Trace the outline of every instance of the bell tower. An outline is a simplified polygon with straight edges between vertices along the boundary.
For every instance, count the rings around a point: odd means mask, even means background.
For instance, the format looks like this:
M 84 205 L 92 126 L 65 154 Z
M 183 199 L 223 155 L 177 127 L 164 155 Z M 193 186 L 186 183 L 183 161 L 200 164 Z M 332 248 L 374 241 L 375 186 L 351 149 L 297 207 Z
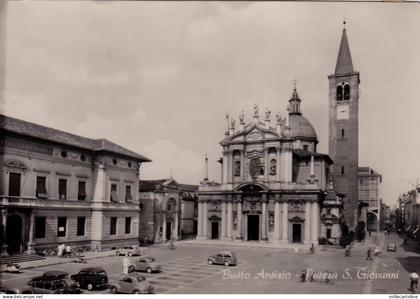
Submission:
M 336 192 L 345 195 L 344 202 L 344 215 L 345 219 L 348 223 L 350 229 L 355 229 L 357 222 L 358 196 L 358 109 L 360 77 L 358 72 L 354 70 L 347 36 L 346 29 L 344 26 L 336 65 L 334 74 L 328 75 L 329 85 L 329 154 L 333 161 L 332 178 Z

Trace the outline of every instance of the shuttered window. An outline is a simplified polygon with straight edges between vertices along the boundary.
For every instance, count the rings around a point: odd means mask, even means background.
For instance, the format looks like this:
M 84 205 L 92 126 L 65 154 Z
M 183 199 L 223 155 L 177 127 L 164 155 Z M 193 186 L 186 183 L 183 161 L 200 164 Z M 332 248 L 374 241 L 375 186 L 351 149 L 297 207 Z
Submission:
M 9 176 L 9 196 L 20 196 L 21 175 L 22 174 L 16 173 L 10 173 Z
M 46 230 L 46 217 L 36 217 L 35 220 L 35 238 L 39 239 L 40 238 L 45 238 Z
M 118 202 L 117 189 L 117 184 L 111 184 L 111 191 L 110 200 L 114 202 Z
M 59 179 L 59 199 L 66 199 L 67 197 L 67 180 L 65 179 Z
M 85 234 L 85 224 L 86 218 L 84 217 L 77 217 L 77 236 L 84 236 Z
M 131 217 L 126 217 L 125 220 L 125 234 L 131 234 Z
M 84 181 L 79 181 L 78 184 L 78 200 L 81 200 L 82 201 L 86 199 L 86 182 Z
M 38 176 L 37 175 L 36 193 L 36 197 L 41 198 L 47 198 L 46 181 L 46 177 Z
M 110 220 L 110 235 L 116 235 L 117 227 L 117 217 L 111 217 Z
M 57 226 L 57 236 L 60 237 L 65 237 L 66 235 L 67 217 L 58 217 Z
M 132 202 L 131 186 L 130 185 L 126 185 L 126 202 Z

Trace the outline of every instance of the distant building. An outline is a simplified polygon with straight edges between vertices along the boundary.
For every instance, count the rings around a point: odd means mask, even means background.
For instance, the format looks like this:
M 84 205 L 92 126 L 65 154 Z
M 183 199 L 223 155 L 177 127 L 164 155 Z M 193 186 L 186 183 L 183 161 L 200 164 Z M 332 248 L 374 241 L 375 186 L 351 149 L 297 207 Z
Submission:
M 73 246 L 84 246 L 98 250 L 126 244 L 138 243 L 139 227 L 138 182 L 140 163 L 151 161 L 145 157 L 122 147 L 105 139 L 91 139 L 9 117 L 0 114 L 0 156 L 2 162 L 0 166 L 0 197 L 3 255 L 6 251 L 13 253 L 40 251 L 49 247 L 55 247 L 61 243 L 67 243 Z
M 400 228 L 407 234 L 417 239 L 418 242 L 420 242 L 420 233 L 418 234 L 420 226 L 420 186 L 419 186 L 402 194 L 399 199 L 400 223 Z
M 177 240 L 188 236 L 192 237 L 196 235 L 197 231 L 197 194 L 198 186 L 182 184 L 178 184 L 174 179 L 162 179 L 160 180 L 140 180 L 139 184 L 140 226 L 140 239 L 144 241 L 145 237 L 149 242 L 156 243 L 161 243 L 172 239 Z
M 381 200 L 379 196 L 380 192 L 380 185 L 382 182 L 382 176 L 370 167 L 358 167 L 358 178 L 359 182 L 358 187 L 358 196 L 359 202 L 368 204 L 366 216 L 366 220 L 367 230 L 374 231 L 378 230 L 378 225 L 380 224 L 381 212 Z

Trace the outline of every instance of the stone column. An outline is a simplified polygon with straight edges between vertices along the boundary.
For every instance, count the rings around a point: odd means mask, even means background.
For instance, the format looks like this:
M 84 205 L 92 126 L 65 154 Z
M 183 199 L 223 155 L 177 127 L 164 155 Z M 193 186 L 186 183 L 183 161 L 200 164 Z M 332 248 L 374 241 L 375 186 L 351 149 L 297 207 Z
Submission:
M 203 218 L 202 211 L 202 202 L 199 201 L 198 204 L 198 210 L 197 231 L 197 239 L 199 239 L 203 236 L 202 227 Z
M 36 253 L 34 249 L 34 234 L 35 222 L 35 218 L 34 211 L 32 211 L 30 216 L 30 220 L 29 235 L 28 247 L 25 253 L 30 254 L 34 254 Z
M 287 201 L 283 201 L 285 202 L 282 202 L 282 209 L 283 213 L 282 218 L 282 236 L 281 243 L 283 244 L 287 244 L 289 243 L 288 238 L 288 205 Z
M 311 204 L 310 202 L 306 202 L 305 205 L 305 229 L 304 240 L 304 244 L 310 244 L 312 243 L 311 234 Z
M 222 212 L 221 219 L 221 239 L 225 239 L 226 237 L 226 203 L 224 200 L 221 204 L 221 214 Z
M 274 235 L 273 242 L 279 242 L 280 238 L 280 203 L 278 199 L 278 197 L 277 195 L 275 199 L 274 210 Z
M 316 202 L 312 202 L 311 207 L 312 212 L 311 219 L 311 237 L 312 241 L 316 246 L 318 243 L 318 217 L 319 219 L 318 210 L 318 203 Z
M 277 156 L 276 159 L 277 163 L 276 170 L 277 181 L 280 181 L 281 179 L 280 173 L 281 169 L 280 158 L 280 148 L 277 148 L 276 152 Z
M 162 226 L 162 240 L 163 242 L 166 241 L 166 228 L 167 230 L 166 223 L 166 212 L 162 212 L 163 225 Z
M 7 246 L 5 241 L 6 239 L 6 234 L 7 216 L 7 211 L 6 209 L 2 209 L 1 211 L 2 223 L 2 237 L 1 256 L 3 258 L 9 257 L 9 255 L 7 251 L 8 246 Z
M 179 222 L 178 218 L 180 214 L 178 213 L 180 212 L 175 212 L 173 215 L 175 219 L 174 220 L 173 234 L 173 238 L 174 240 L 178 240 L 178 228 Z
M 203 215 L 202 219 L 203 219 L 202 225 L 203 239 L 207 240 L 208 238 L 208 204 L 206 200 L 204 203 L 203 201 L 202 211 L 202 215 Z
M 266 147 L 264 150 L 264 179 L 267 183 L 268 179 L 269 170 L 268 159 L 268 150 Z
M 228 240 L 232 240 L 232 207 L 232 203 L 230 200 L 227 204 L 227 233 L 226 235 Z
M 230 151 L 228 151 L 227 156 L 227 183 L 231 183 L 232 181 L 232 152 Z
M 292 161 L 293 157 L 292 156 L 292 152 L 290 148 L 288 148 L 285 153 L 286 161 L 285 165 L 286 169 L 286 174 L 285 181 L 288 182 L 292 182 L 292 168 L 293 164 Z
M 244 149 L 242 149 L 240 153 L 241 160 L 240 158 L 241 163 L 240 174 L 242 180 L 245 176 L 245 164 L 244 153 Z
M 227 152 L 228 154 L 227 150 L 224 150 L 223 153 L 223 179 L 222 183 L 225 184 L 227 183 L 228 173 L 227 174 L 228 166 L 228 159 Z
M 261 239 L 262 241 L 266 241 L 268 240 L 267 233 L 267 196 L 268 195 L 264 194 L 262 196 L 262 230 Z
M 243 239 L 242 232 L 242 205 L 240 195 L 237 195 L 237 235 L 236 239 L 238 240 L 242 240 Z
M 95 202 L 99 202 L 110 201 L 110 199 L 105 199 L 106 193 L 106 177 L 105 170 L 106 168 L 104 164 L 99 164 L 98 168 L 97 169 L 97 173 L 94 190 L 93 201 Z

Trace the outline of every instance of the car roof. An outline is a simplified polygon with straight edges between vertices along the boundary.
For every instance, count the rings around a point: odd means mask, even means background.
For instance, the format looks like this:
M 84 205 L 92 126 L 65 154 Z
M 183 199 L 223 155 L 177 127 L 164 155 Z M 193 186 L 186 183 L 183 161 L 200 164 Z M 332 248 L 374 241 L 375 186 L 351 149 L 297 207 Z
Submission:
M 103 268 L 99 267 L 86 267 L 88 268 L 84 268 L 79 271 L 97 272 L 100 272 L 105 271 Z
M 222 252 L 218 252 L 218 254 L 229 255 L 234 255 L 234 253 L 233 252 L 225 251 L 220 251 Z
M 45 276 L 57 276 L 68 275 L 68 273 L 64 271 L 56 270 L 50 270 L 52 271 L 48 271 L 43 274 Z

